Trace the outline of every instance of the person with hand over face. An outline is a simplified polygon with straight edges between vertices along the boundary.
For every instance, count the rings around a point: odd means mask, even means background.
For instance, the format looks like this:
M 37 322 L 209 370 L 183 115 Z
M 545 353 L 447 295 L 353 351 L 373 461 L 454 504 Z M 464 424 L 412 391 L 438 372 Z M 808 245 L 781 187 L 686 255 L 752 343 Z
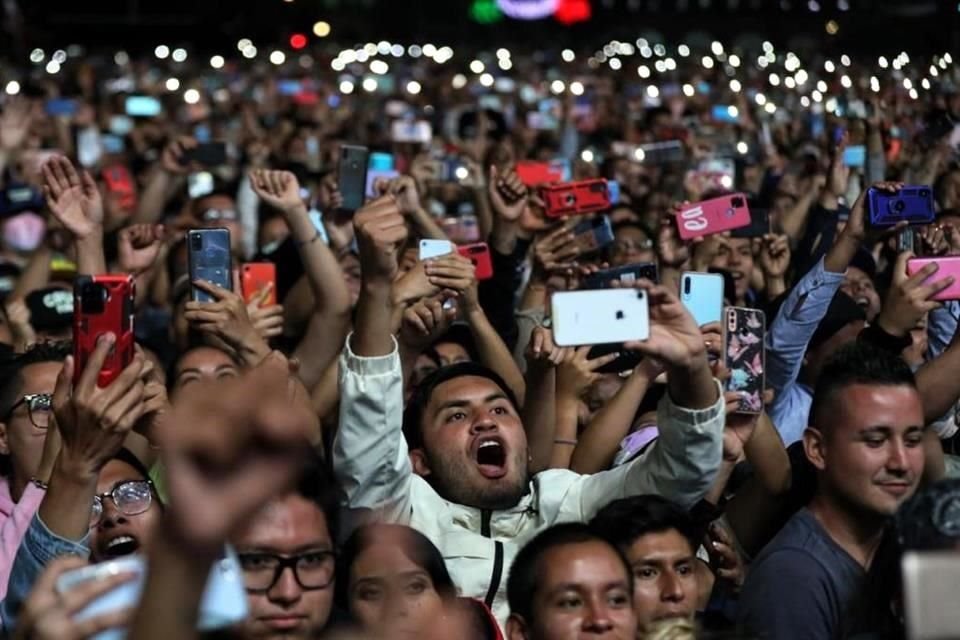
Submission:
M 463 363 L 441 369 L 420 384 L 404 411 L 400 360 L 392 330 L 392 284 L 407 235 L 404 219 L 392 197 L 384 196 L 359 209 L 354 219 L 363 268 L 363 281 L 354 333 L 348 339 L 340 363 L 340 426 L 333 447 L 333 467 L 345 495 L 347 533 L 368 517 L 413 526 L 437 545 L 463 595 L 484 599 L 503 625 L 507 615 L 503 580 L 521 543 L 543 528 L 562 521 L 586 521 L 611 500 L 641 493 L 660 493 L 688 507 L 704 496 L 721 461 L 724 404 L 718 386 L 710 371 L 700 330 L 674 294 L 643 280 L 639 283 L 651 300 L 651 339 L 627 346 L 662 361 L 667 371 L 669 390 L 660 406 L 660 439 L 645 454 L 614 470 L 585 477 L 562 469 L 530 475 L 527 438 L 514 393 L 499 375 L 476 363 Z

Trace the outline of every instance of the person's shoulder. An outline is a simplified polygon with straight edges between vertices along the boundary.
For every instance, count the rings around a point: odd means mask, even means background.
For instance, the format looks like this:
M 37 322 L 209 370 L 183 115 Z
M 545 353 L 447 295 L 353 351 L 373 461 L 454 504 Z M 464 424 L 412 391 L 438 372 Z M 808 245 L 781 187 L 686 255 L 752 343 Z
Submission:
M 818 576 L 829 577 L 829 572 L 824 563 L 832 553 L 833 548 L 825 538 L 826 534 L 818 525 L 807 510 L 803 509 L 791 517 L 780 531 L 760 553 L 752 564 L 751 573 L 761 574 L 769 570 L 776 574 L 788 574 L 797 577 L 805 576 L 809 579 Z

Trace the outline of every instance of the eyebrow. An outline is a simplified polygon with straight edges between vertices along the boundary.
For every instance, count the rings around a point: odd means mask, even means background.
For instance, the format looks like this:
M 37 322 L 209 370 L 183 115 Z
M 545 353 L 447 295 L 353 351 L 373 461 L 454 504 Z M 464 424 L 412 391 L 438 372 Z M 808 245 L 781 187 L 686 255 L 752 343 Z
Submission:
M 436 413 L 439 413 L 450 408 L 458 408 L 470 406 L 471 402 L 468 400 L 458 399 L 456 400 L 451 400 L 443 403 L 437 408 Z M 485 404 L 498 400 L 509 400 L 504 392 L 499 391 L 491 394 L 482 399 L 482 403 Z
M 878 434 L 889 435 L 895 430 L 894 427 L 887 425 L 876 425 L 859 430 L 859 435 L 863 435 Z M 923 431 L 925 427 L 920 425 L 912 425 L 905 428 L 904 432 L 907 433 L 918 431 Z
M 403 579 L 411 579 L 421 577 L 429 577 L 429 574 L 425 570 L 419 569 L 397 573 L 396 577 Z M 356 579 L 353 586 L 356 586 L 365 582 L 378 582 L 383 581 L 392 576 L 385 576 L 381 574 L 376 574 L 374 575 L 361 577 Z
M 280 550 L 274 547 L 255 545 L 238 549 L 237 552 L 241 554 L 247 554 L 256 553 L 282 555 L 295 555 L 309 551 L 324 552 L 333 551 L 333 545 L 328 541 L 321 541 L 319 542 L 313 542 L 298 546 L 290 550 Z
M 548 592 L 548 596 L 553 596 L 570 591 L 580 592 L 585 589 L 589 589 L 590 585 L 572 582 L 568 582 L 557 586 Z M 602 591 L 608 591 L 614 589 L 620 589 L 629 590 L 628 582 L 621 580 L 609 582 L 602 585 Z

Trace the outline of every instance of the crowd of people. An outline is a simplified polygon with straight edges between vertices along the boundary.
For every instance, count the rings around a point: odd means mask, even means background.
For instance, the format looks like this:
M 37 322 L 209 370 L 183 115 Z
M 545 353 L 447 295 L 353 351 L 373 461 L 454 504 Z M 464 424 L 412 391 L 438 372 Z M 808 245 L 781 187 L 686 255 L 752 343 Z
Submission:
M 910 258 L 960 256 L 960 167 L 954 118 L 960 116 L 952 59 L 938 57 L 910 83 L 903 54 L 893 69 L 809 52 L 806 66 L 788 52 L 680 48 L 640 42 L 609 44 L 597 51 L 490 52 L 440 61 L 411 46 L 371 73 L 378 45 L 262 63 L 242 57 L 202 64 L 89 52 L 44 68 L 43 54 L 7 85 L 0 115 L 0 296 L 0 623 L 17 640 L 129 638 L 467 638 L 531 640 L 578 638 L 899 638 L 911 623 L 900 564 L 907 554 L 960 549 L 960 319 L 960 304 L 948 294 L 960 271 L 907 270 Z M 649 264 L 655 277 L 611 283 L 644 291 L 649 307 L 649 336 L 603 351 L 553 340 L 551 296 L 590 287 L 590 278 L 609 268 Z M 699 324 L 678 283 L 691 272 L 722 276 L 724 305 L 764 312 L 762 410 L 746 413 L 729 383 L 727 331 L 719 322 Z M 584 216 L 547 217 L 540 187 L 520 174 L 532 161 L 557 171 L 557 183 L 602 178 L 617 186 L 608 209 L 587 216 L 609 222 L 610 238 L 581 232 Z M 97 333 L 86 351 L 77 346 L 89 330 L 73 291 L 76 277 L 129 274 L 136 286 L 130 323 Z M 752 217 L 770 222 L 753 236 L 727 232 L 682 239 L 675 216 L 680 206 L 731 193 L 746 193 Z M 937 205 L 933 223 L 880 229 L 870 224 L 867 190 L 894 195 L 905 185 L 923 185 Z M 192 277 L 189 231 L 226 228 L 234 274 L 220 283 Z M 420 259 L 421 240 L 486 243 L 493 274 L 458 252 Z M 369 150 L 368 185 L 340 184 L 341 161 L 355 145 Z M 248 263 L 272 263 L 275 279 L 257 291 L 244 290 L 239 270 Z M 209 588 L 225 575 L 238 582 L 245 599 Z M 114 370 L 129 332 L 136 345 Z

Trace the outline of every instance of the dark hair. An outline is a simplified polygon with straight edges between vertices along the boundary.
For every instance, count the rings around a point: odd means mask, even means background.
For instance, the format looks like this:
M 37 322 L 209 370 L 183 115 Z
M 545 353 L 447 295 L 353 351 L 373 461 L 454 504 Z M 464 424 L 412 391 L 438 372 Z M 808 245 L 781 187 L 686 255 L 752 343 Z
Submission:
M 552 549 L 563 546 L 592 542 L 598 542 L 608 546 L 622 563 L 629 591 L 633 594 L 633 583 L 629 563 L 618 548 L 585 524 L 581 523 L 563 523 L 548 528 L 540 532 L 517 553 L 510 571 L 507 584 L 507 596 L 511 614 L 519 615 L 528 623 L 532 622 L 533 601 L 540 582 L 540 566 L 543 556 Z
M 462 362 L 438 369 L 427 376 L 415 389 L 408 403 L 403 416 L 403 432 L 410 449 L 423 448 L 422 425 L 423 413 L 430 400 L 435 389 L 442 384 L 453 379 L 466 376 L 473 376 L 485 378 L 491 381 L 501 389 L 515 409 L 519 409 L 519 405 L 515 396 L 511 389 L 498 374 L 484 366 L 474 362 Z
M 334 601 L 343 611 L 349 611 L 349 585 L 353 564 L 364 551 L 378 542 L 378 533 L 387 532 L 394 536 L 391 546 L 400 550 L 409 560 L 422 569 L 429 575 L 435 589 L 442 599 L 446 600 L 456 598 L 457 590 L 447 569 L 442 554 L 428 538 L 418 531 L 405 525 L 381 523 L 362 525 L 353 532 L 343 545 L 338 555 L 337 562 Z
M 858 340 L 839 348 L 824 364 L 815 386 L 810 414 L 811 423 L 821 428 L 831 422 L 827 415 L 836 394 L 846 387 L 857 384 L 889 386 L 908 386 L 916 390 L 915 377 L 907 364 L 898 356 L 870 344 Z
M 46 341 L 37 343 L 29 347 L 24 353 L 16 355 L 1 366 L 0 371 L 0 418 L 5 420 L 12 407 L 18 401 L 23 382 L 22 372 L 25 368 L 34 364 L 53 362 L 62 363 L 66 357 L 72 353 L 72 341 Z
M 166 385 L 169 390 L 173 388 L 176 382 L 177 370 L 183 359 L 194 351 L 203 348 L 209 349 L 223 353 L 239 368 L 241 364 L 234 355 L 209 342 L 195 342 L 191 340 L 188 346 L 184 351 L 177 353 L 175 358 L 171 362 L 166 373 Z M 191 336 L 199 337 L 196 333 L 191 333 Z
M 338 486 L 332 472 L 317 455 L 311 454 L 300 473 L 295 490 L 296 494 L 314 503 L 323 511 L 330 536 L 333 541 L 339 540 L 339 512 L 340 508 Z
M 640 495 L 616 500 L 608 504 L 599 511 L 589 523 L 592 530 L 624 552 L 636 541 L 645 535 L 675 530 L 683 536 L 691 547 L 691 553 L 695 553 L 704 532 L 687 511 L 672 501 L 657 495 Z

